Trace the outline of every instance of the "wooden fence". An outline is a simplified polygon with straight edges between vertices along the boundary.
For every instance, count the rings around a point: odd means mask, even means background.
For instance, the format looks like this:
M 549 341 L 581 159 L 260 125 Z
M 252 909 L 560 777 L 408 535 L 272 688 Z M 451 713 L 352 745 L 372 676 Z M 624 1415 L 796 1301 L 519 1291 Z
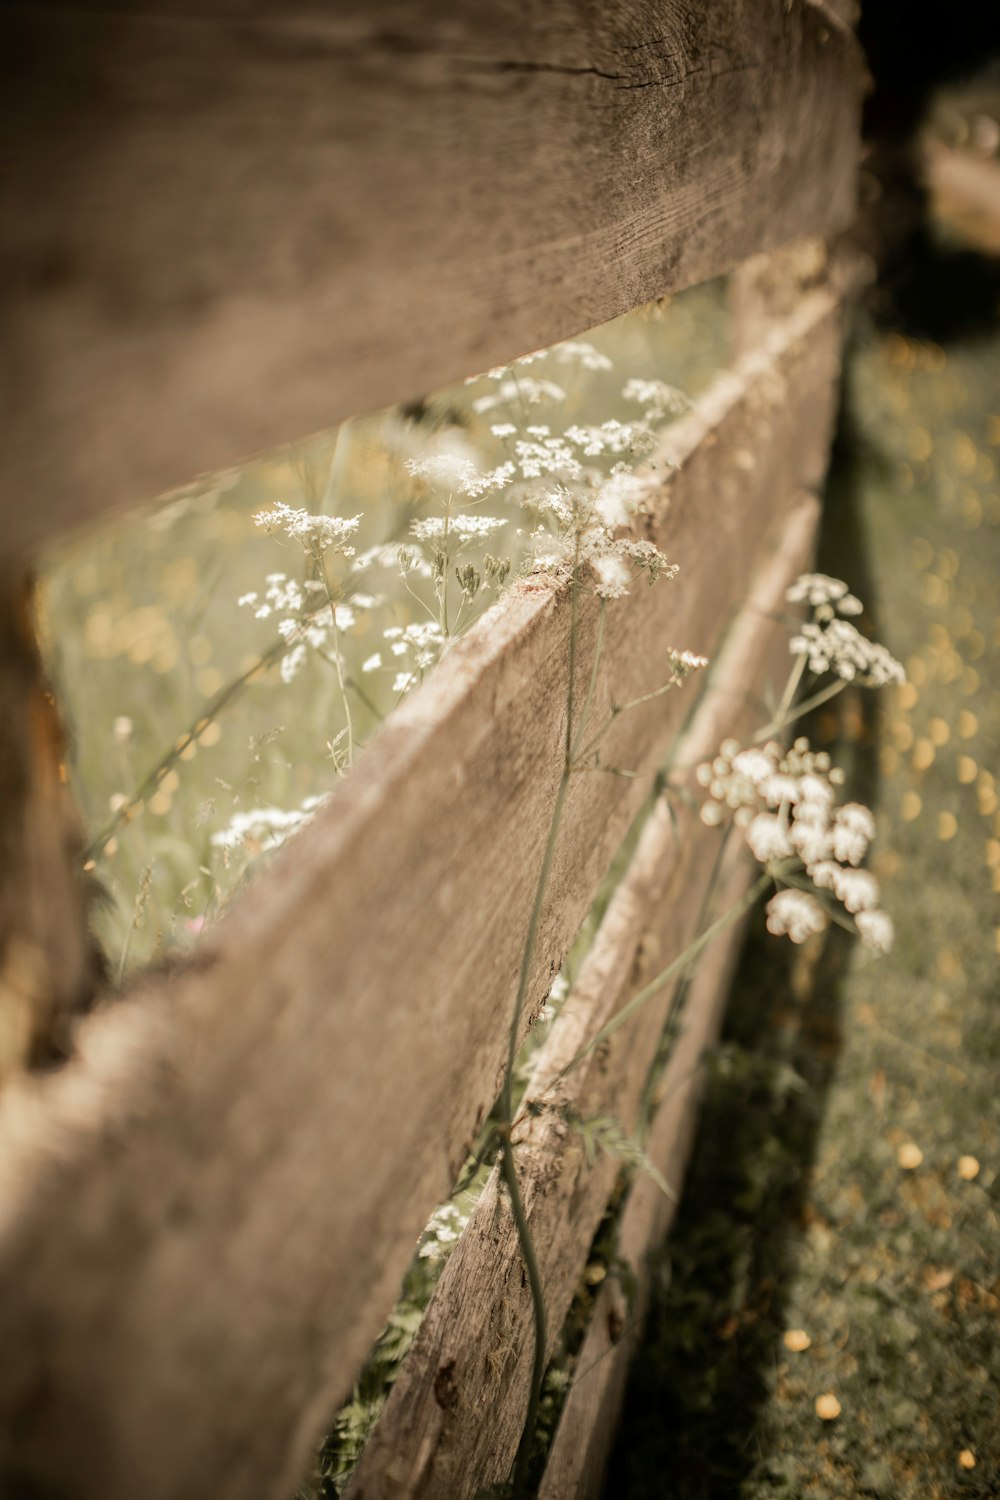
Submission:
M 58 748 L 20 598 L 33 553 L 78 524 L 348 415 L 504 361 L 805 236 L 831 239 L 851 220 L 863 71 L 854 38 L 834 7 L 805 0 L 629 0 L 620 4 L 312 3 L 158 0 L 103 10 L 47 1 L 5 11 L 3 124 L 16 144 L 1 166 L 5 388 L 3 703 L 0 1003 L 44 979 L 69 1007 L 89 974 L 89 951 L 61 800 Z M 0 1097 L 0 1494 L 107 1499 L 287 1496 L 386 1317 L 427 1215 L 446 1195 L 501 1085 L 524 936 L 563 757 L 568 592 L 528 579 L 485 615 L 390 721 L 327 806 L 184 963 L 142 978 L 128 997 L 84 1022 L 62 1067 L 19 1074 Z M 661 439 L 665 471 L 647 533 L 684 569 L 670 589 L 642 590 L 609 610 L 599 689 L 637 697 L 669 644 L 710 654 L 714 664 L 695 712 L 683 693 L 649 703 L 612 731 L 607 750 L 642 772 L 708 755 L 726 734 L 748 728 L 752 695 L 784 647 L 773 619 L 787 583 L 809 560 L 836 402 L 843 290 L 829 267 L 805 285 L 784 259 L 777 302 L 759 271 L 743 272 L 734 363 Z M 524 1414 L 533 1326 L 515 1232 L 494 1179 L 453 1254 L 351 1488 L 353 1496 L 466 1496 L 507 1474 Z M 529 1086 L 537 1093 L 692 933 L 708 879 L 707 830 L 652 815 Z M 548 1112 L 528 1121 L 518 1156 L 554 1334 L 568 1305 L 616 1176 Z M 572 781 L 524 1009 L 531 1024 L 650 783 L 580 775 Z M 603 1291 L 542 1484 L 548 1499 L 594 1492 L 632 1337 L 610 1290 Z M 683 1170 L 702 1049 L 715 1035 L 735 933 L 707 951 L 663 1087 L 649 1148 L 676 1186 Z M 668 990 L 559 1085 L 564 1103 L 632 1123 L 669 1004 Z M 624 1208 L 621 1245 L 638 1271 L 670 1208 L 639 1181 Z M 582 609 L 579 659 L 588 660 L 597 612 Z

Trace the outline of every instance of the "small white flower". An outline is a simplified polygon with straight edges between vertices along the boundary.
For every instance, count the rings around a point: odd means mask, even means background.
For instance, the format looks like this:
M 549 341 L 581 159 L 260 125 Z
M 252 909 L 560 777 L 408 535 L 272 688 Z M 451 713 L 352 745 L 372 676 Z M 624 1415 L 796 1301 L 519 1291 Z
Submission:
M 649 494 L 650 484 L 648 479 L 629 472 L 620 466 L 616 466 L 615 470 L 599 489 L 594 508 L 598 518 L 609 531 L 629 525 L 639 509 L 643 499 Z
M 362 665 L 362 672 L 369 673 L 379 669 L 382 665 L 382 658 L 380 653 L 376 652 L 367 658 Z
M 848 595 L 848 585 L 842 581 L 823 574 L 802 574 L 786 591 L 786 598 L 793 603 L 806 602 L 813 607 L 836 603 Z
M 595 591 L 601 597 L 608 600 L 620 598 L 627 594 L 631 578 L 630 572 L 624 561 L 618 556 L 612 554 L 595 558 L 592 565 L 597 576 Z
M 773 760 L 765 751 L 758 749 L 746 749 L 737 754 L 732 763 L 733 769 L 752 783 L 758 785 L 771 777 L 775 769 Z
M 749 823 L 745 834 L 747 843 L 755 858 L 762 864 L 766 865 L 772 861 L 787 858 L 794 853 L 789 837 L 788 829 L 782 819 L 771 813 L 760 813 Z
M 687 409 L 690 403 L 686 395 L 681 391 L 660 380 L 631 379 L 625 383 L 622 393 L 625 399 L 643 405 L 646 409 L 647 417 L 654 419 L 669 415 L 677 415 Z
M 834 891 L 847 910 L 852 913 L 871 912 L 877 907 L 879 894 L 878 882 L 872 874 L 865 870 L 841 868 L 835 880 Z
M 826 826 L 813 824 L 796 816 L 790 830 L 790 841 L 810 874 L 814 866 L 827 861 L 832 851 L 832 842 L 829 830 Z
M 791 889 L 779 891 L 769 902 L 767 908 L 767 928 L 773 935 L 788 935 L 792 942 L 798 944 L 824 929 L 828 924 L 828 917 L 817 900 L 808 893 Z
M 858 804 L 847 804 L 836 811 L 832 829 L 833 852 L 836 859 L 843 863 L 855 866 L 861 863 L 875 834 L 874 820 L 869 810 Z
M 478 499 L 486 494 L 507 487 L 514 475 L 513 464 L 503 464 L 490 471 L 481 471 L 468 459 L 453 453 L 441 453 L 418 460 L 407 460 L 406 467 L 413 476 L 424 480 L 433 487 L 453 493 L 459 493 L 469 498 Z
M 490 536 L 507 524 L 506 519 L 481 515 L 459 514 L 451 516 L 447 534 L 463 541 L 467 541 Z M 445 517 L 431 517 L 411 522 L 411 531 L 418 540 L 427 541 L 445 538 Z
M 862 910 L 857 913 L 855 920 L 860 937 L 865 946 L 882 955 L 890 953 L 894 940 L 894 927 L 891 918 L 885 912 L 874 910 Z
M 297 644 L 281 659 L 280 674 L 282 679 L 286 684 L 293 680 L 300 670 L 305 661 L 306 653 L 306 647 L 302 644 Z
M 835 799 L 833 789 L 827 780 L 814 774 L 808 773 L 799 778 L 798 785 L 799 800 L 804 803 L 827 808 L 831 806 Z
M 561 364 L 578 363 L 582 369 L 589 371 L 606 371 L 613 368 L 612 360 L 600 352 L 591 344 L 585 341 L 578 340 L 564 342 L 553 350 L 556 361 Z
M 759 789 L 768 805 L 775 808 L 786 804 L 796 804 L 800 797 L 800 787 L 795 777 L 783 772 L 776 772 L 762 778 L 759 783 Z
M 564 400 L 567 392 L 553 382 L 524 377 L 516 379 L 501 380 L 495 393 L 478 398 L 472 404 L 472 409 L 479 415 L 504 404 L 520 402 L 530 405 L 535 405 L 546 401 L 557 402 Z

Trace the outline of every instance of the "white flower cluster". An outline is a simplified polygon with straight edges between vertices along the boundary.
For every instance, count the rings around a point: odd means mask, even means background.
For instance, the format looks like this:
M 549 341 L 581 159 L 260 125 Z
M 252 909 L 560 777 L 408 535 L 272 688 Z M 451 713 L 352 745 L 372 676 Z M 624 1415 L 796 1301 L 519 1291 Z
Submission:
M 679 681 L 683 681 L 695 671 L 705 668 L 709 663 L 709 658 L 686 650 L 677 651 L 672 649 L 668 653 L 668 658 L 674 674 Z
M 373 606 L 377 602 L 372 596 L 356 595 L 352 605 L 341 603 L 332 608 L 328 602 L 317 608 L 309 606 L 308 595 L 325 594 L 325 585 L 314 579 L 300 583 L 282 573 L 267 574 L 263 598 L 254 590 L 238 598 L 238 605 L 253 608 L 255 617 L 262 619 L 280 613 L 282 617 L 277 622 L 277 631 L 290 648 L 281 659 L 280 670 L 283 682 L 291 682 L 302 668 L 310 646 L 313 650 L 333 649 L 329 638 L 334 625 L 338 631 L 351 630 L 357 622 L 357 608 Z
M 741 749 L 736 741 L 725 741 L 714 761 L 698 766 L 696 779 L 710 794 L 701 811 L 704 822 L 718 824 L 728 806 L 755 859 L 782 879 L 802 868 L 816 890 L 829 891 L 853 917 L 862 942 L 879 953 L 890 950 L 893 934 L 891 919 L 878 909 L 878 883 L 870 873 L 858 869 L 874 836 L 876 827 L 871 812 L 857 802 L 836 806 L 836 788 L 843 783 L 843 773 L 832 767 L 826 753 L 813 751 L 803 736 L 786 752 L 775 741 L 758 748 Z M 799 942 L 827 925 L 828 913 L 812 891 L 782 890 L 768 904 L 768 928 Z
M 641 510 L 652 481 L 646 477 L 633 474 L 625 465 L 615 465 L 608 476 L 590 486 L 572 487 L 564 482 L 529 492 L 524 503 L 539 514 L 546 523 L 532 533 L 535 567 L 566 574 L 576 562 L 590 565 L 594 575 L 594 589 L 600 598 L 614 599 L 624 596 L 637 575 L 644 572 L 652 583 L 658 577 L 673 577 L 678 570 L 652 542 L 618 534 L 632 523 Z
M 266 619 L 276 612 L 287 612 L 298 614 L 304 609 L 305 598 L 302 586 L 283 573 L 273 573 L 266 575 L 265 581 L 267 585 L 262 600 L 257 591 L 251 591 L 239 597 L 237 602 L 239 607 L 253 607 L 255 618 Z
M 464 383 L 473 385 L 480 379 L 488 379 L 498 383 L 503 382 L 510 376 L 511 370 L 536 364 L 550 359 L 563 366 L 576 365 L 589 372 L 603 372 L 613 369 L 613 361 L 596 349 L 594 345 L 584 340 L 569 340 L 551 348 L 534 351 L 518 358 L 510 365 L 490 369 L 481 376 L 472 376 Z
M 863 611 L 863 604 L 849 592 L 847 584 L 841 580 L 822 574 L 803 574 L 786 590 L 786 598 L 793 603 L 806 603 L 815 610 L 830 609 L 830 615 L 835 611 L 844 616 L 860 615 Z
M 885 647 L 869 640 L 847 621 L 834 617 L 825 624 L 810 622 L 804 624 L 790 643 L 791 653 L 807 655 L 810 670 L 818 675 L 830 671 L 846 681 L 857 681 L 867 686 L 881 686 L 905 681 L 905 670 Z
M 505 518 L 457 513 L 448 519 L 438 516 L 416 520 L 411 523 L 411 532 L 420 541 L 444 540 L 446 535 L 464 542 L 479 540 L 490 536 L 507 524 Z
M 507 488 L 515 475 L 514 464 L 506 463 L 487 471 L 480 470 L 471 460 L 451 452 L 443 452 L 420 459 L 407 460 L 406 467 L 410 474 L 425 481 L 434 488 L 477 500 L 488 494 Z
M 226 857 L 242 846 L 254 854 L 272 851 L 285 842 L 288 837 L 309 822 L 324 799 L 321 795 L 305 799 L 300 809 L 286 810 L 275 808 L 263 808 L 235 812 L 226 828 L 213 834 L 210 840 L 212 846 L 221 849 Z
M 362 516 L 344 517 L 312 514 L 303 509 L 296 509 L 278 501 L 271 509 L 259 512 L 254 517 L 255 523 L 269 533 L 282 532 L 292 539 L 299 541 L 308 552 L 315 556 L 321 556 L 331 550 L 352 558 L 355 549 L 347 543 L 357 530 Z
M 573 340 L 557 345 L 552 351 L 552 356 L 557 363 L 564 365 L 575 363 L 588 372 L 610 371 L 613 367 L 613 361 L 588 342 L 580 340 Z
M 628 454 L 634 457 L 649 452 L 656 444 L 656 435 L 645 421 L 621 422 L 615 419 L 610 419 L 601 424 L 586 426 L 574 425 L 566 429 L 565 437 L 580 449 L 584 455 L 590 457 Z
M 454 1202 L 449 1202 L 436 1209 L 424 1229 L 418 1254 L 420 1258 L 435 1260 L 445 1259 L 460 1237 L 471 1215 L 471 1208 L 463 1209 Z
M 660 419 L 666 416 L 676 416 L 687 410 L 690 405 L 689 399 L 684 392 L 658 379 L 646 380 L 634 378 L 627 381 L 622 392 L 625 399 L 643 406 L 647 420 Z
M 831 671 L 845 681 L 855 681 L 868 686 L 880 686 L 905 681 L 904 669 L 885 647 L 866 638 L 843 616 L 857 616 L 864 608 L 843 581 L 823 574 L 804 574 L 786 590 L 786 598 L 793 603 L 807 603 L 813 611 L 812 620 L 804 624 L 790 642 L 792 655 L 804 655 L 812 672 L 819 674 Z
M 383 631 L 383 638 L 390 643 L 389 650 L 397 659 L 398 669 L 394 678 L 393 692 L 404 693 L 423 677 L 438 659 L 445 641 L 444 631 L 436 621 L 411 622 L 406 627 L 394 626 Z M 377 670 L 382 664 L 380 652 L 366 661 L 363 671 Z
M 533 406 L 548 402 L 558 402 L 565 399 L 566 391 L 554 382 L 525 377 L 500 380 L 496 391 L 475 399 L 472 403 L 472 410 L 478 414 L 483 414 L 500 406 L 518 404 Z M 490 377 L 495 379 L 495 372 L 490 372 Z

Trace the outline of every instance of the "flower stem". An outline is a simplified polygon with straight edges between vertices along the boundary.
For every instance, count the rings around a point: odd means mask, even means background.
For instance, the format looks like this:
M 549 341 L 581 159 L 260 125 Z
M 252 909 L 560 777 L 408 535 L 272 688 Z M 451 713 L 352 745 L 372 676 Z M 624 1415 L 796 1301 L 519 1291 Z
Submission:
M 773 876 L 764 873 L 746 893 L 733 903 L 708 927 L 693 940 L 675 959 L 633 996 L 631 1000 L 583 1047 L 573 1057 L 552 1080 L 551 1087 L 576 1068 L 583 1059 L 612 1035 L 676 975 L 683 972 L 713 939 L 753 904 L 771 882 Z
M 540 1272 L 524 1207 L 514 1160 L 514 1149 L 509 1134 L 505 1134 L 502 1141 L 501 1168 L 510 1201 L 530 1287 L 535 1325 L 535 1341 L 529 1402 L 515 1461 L 512 1485 L 515 1500 L 524 1493 L 531 1453 L 531 1444 L 536 1424 L 545 1367 L 546 1345 L 546 1313 Z
M 573 763 L 577 758 L 577 746 L 585 731 L 591 711 L 603 646 L 606 610 L 606 601 L 601 599 L 593 662 L 581 718 L 568 753 L 568 759 Z
M 546 1354 L 546 1313 L 541 1278 L 517 1178 L 512 1138 L 514 1073 L 520 1037 L 520 1023 L 530 975 L 545 896 L 572 771 L 573 721 L 579 593 L 578 568 L 575 564 L 570 582 L 571 612 L 566 699 L 567 709 L 563 764 L 522 956 L 517 993 L 509 1032 L 507 1065 L 500 1103 L 502 1154 L 501 1166 L 510 1201 L 531 1293 L 535 1338 L 531 1382 L 524 1424 L 514 1464 L 513 1492 L 516 1500 L 523 1493 L 539 1406 Z M 592 684 L 596 677 L 596 666 L 591 675 Z M 599 631 L 597 650 L 603 634 Z
M 327 572 L 324 557 L 320 554 L 317 558 L 319 570 L 325 589 L 331 617 L 334 648 L 333 662 L 337 677 L 345 716 L 347 732 L 347 765 L 348 771 L 353 767 L 354 751 L 354 738 L 351 708 L 343 673 L 343 663 L 340 649 L 339 634 L 336 618 L 336 605 Z

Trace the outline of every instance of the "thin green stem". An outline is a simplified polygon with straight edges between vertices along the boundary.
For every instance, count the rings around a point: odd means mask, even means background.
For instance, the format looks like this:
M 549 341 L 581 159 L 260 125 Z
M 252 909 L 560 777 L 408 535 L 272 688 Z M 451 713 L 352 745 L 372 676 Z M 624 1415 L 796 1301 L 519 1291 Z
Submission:
M 512 1119 L 514 1069 L 520 1040 L 520 1021 L 530 973 L 547 883 L 551 869 L 563 810 L 570 781 L 569 773 L 564 768 L 560 781 L 532 909 L 522 959 L 514 1011 L 508 1042 L 507 1070 L 503 1090 L 503 1117 L 507 1122 Z
M 515 1500 L 524 1494 L 531 1452 L 531 1444 L 537 1419 L 545 1367 L 547 1337 L 545 1304 L 540 1272 L 524 1207 L 515 1165 L 513 1144 L 508 1133 L 502 1140 L 501 1167 L 513 1214 L 530 1287 L 535 1326 L 535 1342 L 529 1402 L 515 1461 L 512 1487 Z
M 845 679 L 839 679 L 794 706 L 794 711 L 787 714 L 785 721 L 786 726 L 807 714 L 819 706 L 835 697 L 849 685 Z
M 569 760 L 574 763 L 577 758 L 576 747 L 585 731 L 592 707 L 603 646 L 606 611 L 606 601 L 601 599 L 593 662 L 582 714 L 569 751 Z
M 329 580 L 323 555 L 319 553 L 317 560 L 319 571 L 325 590 L 330 611 L 334 646 L 333 663 L 336 673 L 346 720 L 347 736 L 347 766 L 349 771 L 353 766 L 354 752 L 354 741 L 353 722 L 349 698 L 344 678 L 338 626 L 336 620 L 336 604 Z
M 576 753 L 574 758 L 577 763 L 583 761 L 599 747 L 601 741 L 616 719 L 623 713 L 658 698 L 674 687 L 679 686 L 682 680 L 675 676 L 657 688 L 624 703 L 615 705 L 610 715 L 588 741 L 582 750 Z
M 500 1103 L 503 1176 L 511 1202 L 520 1247 L 531 1289 L 535 1339 L 532 1374 L 527 1409 L 514 1467 L 514 1500 L 523 1493 L 544 1373 L 546 1348 L 546 1316 L 543 1291 L 532 1238 L 521 1198 L 513 1156 L 514 1149 L 512 1140 L 514 1071 L 520 1038 L 520 1023 L 529 980 L 545 896 L 572 771 L 573 720 L 578 614 L 578 585 L 579 537 L 576 558 L 570 584 L 571 613 L 568 655 L 567 710 L 563 765 L 522 955 L 517 992 L 509 1032 L 507 1065 Z
M 361 702 L 376 719 L 380 721 L 384 720 L 385 715 L 377 706 L 374 701 L 353 677 L 349 676 L 345 678 L 346 686 L 354 692 Z
M 787 715 L 806 668 L 808 659 L 806 653 L 802 652 L 798 655 L 789 673 L 781 699 L 771 723 L 762 736 L 766 738 L 769 734 L 779 732 L 784 727 Z
M 158 784 L 203 732 L 236 697 L 265 670 L 283 658 L 295 643 L 279 639 L 247 669 L 219 690 L 169 751 L 165 752 L 108 821 L 101 828 L 84 851 L 84 861 L 96 859 L 108 841 L 132 816 L 135 810 L 155 789 Z
M 754 903 L 772 881 L 771 874 L 763 874 L 746 894 L 733 903 L 707 928 L 684 949 L 682 953 L 646 985 L 583 1047 L 574 1056 L 553 1079 L 550 1087 L 558 1083 L 594 1050 L 612 1035 L 676 975 L 683 972 L 711 941 Z

